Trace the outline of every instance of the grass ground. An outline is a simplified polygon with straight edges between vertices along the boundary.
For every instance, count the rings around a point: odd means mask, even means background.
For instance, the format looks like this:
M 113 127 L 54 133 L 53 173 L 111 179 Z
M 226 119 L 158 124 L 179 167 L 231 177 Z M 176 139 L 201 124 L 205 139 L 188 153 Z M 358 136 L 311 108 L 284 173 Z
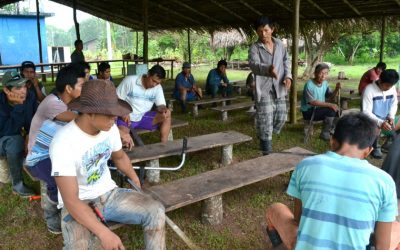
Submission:
M 168 215 L 194 242 L 204 249 L 268 249 L 261 232 L 261 225 L 265 208 L 274 202 L 282 202 L 291 206 L 293 200 L 284 193 L 291 174 L 285 174 L 245 187 L 223 194 L 224 206 L 224 219 L 222 224 L 217 226 L 209 226 L 201 224 L 200 220 L 201 204 L 197 203 L 168 213 Z M 39 201 L 30 202 L 12 194 L 10 184 L 0 188 L 0 249 L 60 249 L 62 245 L 62 236 L 51 235 L 46 229 Z M 252 117 L 242 111 L 232 112 L 229 122 L 221 123 L 219 114 L 208 109 L 200 110 L 200 117 L 194 119 L 188 114 L 181 114 L 178 106 L 172 115 L 178 119 L 187 120 L 191 125 L 174 130 L 174 138 L 179 138 L 229 130 L 234 130 L 253 137 L 253 141 L 246 143 L 235 145 L 233 154 L 235 162 L 251 159 L 260 156 L 258 149 L 258 142 Z M 162 183 L 193 175 L 216 168 L 221 154 L 219 150 L 209 150 L 188 155 L 187 162 L 181 171 L 175 172 L 161 172 Z M 303 124 L 286 124 L 281 134 L 273 137 L 274 150 L 279 151 L 296 146 L 303 147 L 318 153 L 328 150 L 328 144 L 318 139 L 318 127 L 308 146 L 303 144 Z M 124 243 L 126 249 L 144 249 L 143 235 L 139 226 L 131 226 L 115 230 Z M 345 81 L 351 86 L 356 87 L 361 73 L 374 65 L 352 66 L 334 66 L 330 76 L 337 76 L 336 72 L 344 70 L 351 80 Z M 167 232 L 167 249 L 187 249 L 183 242 L 168 227 Z M 193 73 L 200 85 L 204 84 L 208 68 L 207 67 L 193 68 Z M 233 80 L 245 78 L 249 72 L 228 70 L 228 77 Z M 158 142 L 158 132 L 142 136 L 145 143 Z M 174 165 L 180 160 L 175 157 L 160 160 L 160 165 Z M 27 181 L 39 191 L 38 183 Z M 300 80 L 298 91 L 302 88 L 304 80 Z M 381 161 L 373 161 L 377 166 L 381 166 Z M 47 89 L 51 89 L 53 84 L 47 84 Z M 120 82 L 121 78 L 117 76 L 115 81 Z M 166 85 L 172 85 L 173 81 L 168 81 Z

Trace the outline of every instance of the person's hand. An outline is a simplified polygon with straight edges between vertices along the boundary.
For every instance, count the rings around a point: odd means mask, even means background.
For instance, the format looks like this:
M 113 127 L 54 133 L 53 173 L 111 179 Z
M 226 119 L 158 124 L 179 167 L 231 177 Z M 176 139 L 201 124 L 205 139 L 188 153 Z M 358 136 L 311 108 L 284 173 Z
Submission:
M 104 250 L 125 250 L 121 240 L 116 234 L 109 230 L 108 229 L 105 233 L 99 236 L 101 243 L 102 246 Z
M 337 105 L 332 103 L 330 103 L 329 108 L 333 109 L 336 113 L 339 109 Z
M 342 86 L 340 82 L 337 82 L 336 85 L 335 90 L 337 90 L 341 89 Z
M 134 143 L 132 138 L 129 133 L 125 133 L 121 134 L 121 140 L 123 147 L 129 150 L 130 151 L 134 147 Z
M 38 88 L 39 87 L 39 83 L 38 79 L 34 77 L 35 78 L 31 78 L 29 79 L 32 83 L 35 88 Z
M 124 122 L 128 124 L 129 127 L 131 122 L 130 119 L 130 115 L 128 115 L 130 114 L 126 115 L 122 117 L 121 117 Z
M 387 121 L 392 127 L 394 124 L 394 119 L 389 117 L 388 116 Z
M 271 65 L 269 68 L 269 75 L 274 78 L 276 79 L 278 78 L 278 74 L 277 73 L 274 65 Z
M 22 95 L 14 93 L 9 90 L 5 87 L 4 86 L 3 91 L 6 95 L 9 102 L 15 104 L 23 104 L 26 98 L 26 95 Z
M 386 121 L 382 123 L 381 128 L 382 129 L 387 131 L 391 131 L 392 130 L 392 126 L 390 125 L 388 121 Z
M 289 78 L 286 78 L 283 82 L 285 86 L 286 90 L 289 90 L 291 86 L 292 82 L 293 81 Z

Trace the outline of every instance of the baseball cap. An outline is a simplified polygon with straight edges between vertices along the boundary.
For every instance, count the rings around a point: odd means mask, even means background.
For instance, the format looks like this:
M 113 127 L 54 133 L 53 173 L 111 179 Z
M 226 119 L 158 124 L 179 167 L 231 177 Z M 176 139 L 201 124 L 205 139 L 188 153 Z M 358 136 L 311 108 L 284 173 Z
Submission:
M 2 85 L 4 86 L 19 87 L 24 86 L 28 79 L 23 78 L 18 72 L 12 71 L 6 71 L 4 75 L 2 81 Z

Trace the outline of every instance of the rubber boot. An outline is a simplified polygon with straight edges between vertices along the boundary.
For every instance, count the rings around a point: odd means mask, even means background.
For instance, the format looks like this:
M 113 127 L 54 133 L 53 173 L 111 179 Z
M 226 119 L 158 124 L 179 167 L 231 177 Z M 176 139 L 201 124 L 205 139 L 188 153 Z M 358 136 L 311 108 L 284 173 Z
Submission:
M 260 140 L 260 147 L 263 155 L 267 155 L 271 153 L 272 153 L 272 141 L 270 140 Z
M 324 120 L 323 125 L 322 132 L 321 130 L 320 138 L 323 140 L 328 141 L 330 140 L 330 136 L 331 130 L 333 127 L 334 121 L 334 117 L 326 117 Z
M 371 156 L 376 159 L 382 159 L 383 157 L 380 146 L 378 142 L 378 137 L 374 142 L 372 146 L 373 146 L 373 151 L 371 152 Z
M 11 179 L 12 183 L 12 188 L 13 192 L 21 196 L 21 197 L 25 197 L 30 196 L 35 194 L 35 192 L 31 189 L 24 185 L 22 175 L 22 157 L 18 154 L 14 155 L 10 154 L 7 155 L 7 160 L 10 172 Z

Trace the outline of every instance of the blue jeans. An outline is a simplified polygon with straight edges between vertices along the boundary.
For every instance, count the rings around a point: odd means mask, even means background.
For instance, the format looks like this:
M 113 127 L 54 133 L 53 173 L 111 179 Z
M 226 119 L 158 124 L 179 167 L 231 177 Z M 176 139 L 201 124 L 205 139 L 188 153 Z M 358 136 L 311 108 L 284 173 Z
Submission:
M 12 179 L 12 184 L 15 185 L 23 180 L 22 175 L 23 159 L 24 147 L 25 149 L 24 138 L 20 135 L 14 135 L 10 136 L 4 136 L 0 138 L 0 156 L 6 156 L 8 166 L 10 170 L 10 174 Z
M 218 93 L 221 93 L 221 96 L 224 97 L 228 97 L 232 96 L 232 89 L 233 89 L 231 84 L 227 84 L 226 88 L 221 85 L 208 85 L 206 90 L 207 92 L 207 94 L 211 95 L 212 98 L 215 98 Z
M 130 189 L 116 188 L 97 198 L 98 199 L 83 201 L 87 202 L 94 201 L 103 214 L 106 220 L 127 224 L 141 224 L 144 230 L 144 238 L 146 250 L 165 250 L 165 210 L 162 204 L 146 194 L 140 193 Z M 64 240 L 64 249 L 92 249 L 94 242 L 89 230 L 74 220 L 64 207 L 62 210 L 62 229 Z

